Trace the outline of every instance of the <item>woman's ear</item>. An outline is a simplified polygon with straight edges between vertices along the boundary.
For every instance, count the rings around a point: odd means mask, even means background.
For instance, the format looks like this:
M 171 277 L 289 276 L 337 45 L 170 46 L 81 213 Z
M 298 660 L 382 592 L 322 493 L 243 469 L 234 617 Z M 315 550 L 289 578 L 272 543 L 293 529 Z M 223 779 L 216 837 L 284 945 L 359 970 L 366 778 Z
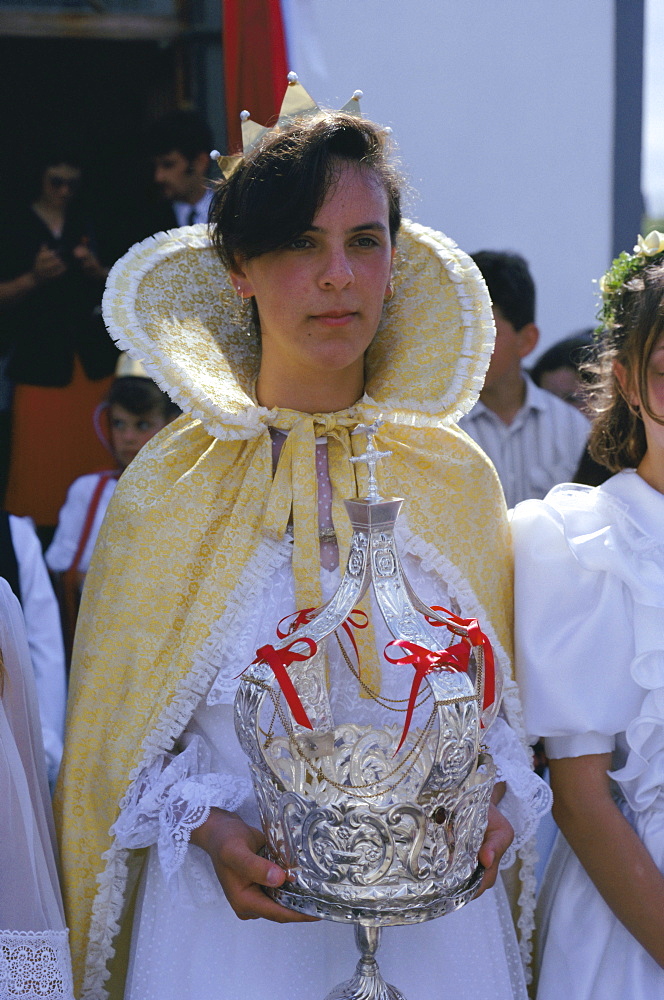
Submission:
M 613 371 L 619 386 L 622 396 L 630 407 L 638 407 L 640 403 L 639 398 L 632 385 L 632 382 L 624 365 L 618 361 L 613 361 Z
M 254 291 L 252 283 L 247 273 L 246 267 L 243 261 L 239 260 L 229 271 L 232 283 L 235 289 L 242 299 L 247 299 L 253 297 Z

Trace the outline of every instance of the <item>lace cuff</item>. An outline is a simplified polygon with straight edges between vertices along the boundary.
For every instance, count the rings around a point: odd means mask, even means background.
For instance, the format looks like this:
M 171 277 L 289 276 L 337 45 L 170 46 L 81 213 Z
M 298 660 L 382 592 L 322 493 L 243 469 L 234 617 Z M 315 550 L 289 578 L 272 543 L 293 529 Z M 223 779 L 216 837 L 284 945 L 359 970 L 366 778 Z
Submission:
M 514 841 L 501 860 L 501 869 L 512 865 L 516 859 L 517 851 L 533 837 L 541 819 L 551 808 L 552 796 L 549 786 L 534 772 L 527 754 L 517 736 L 504 719 L 498 716 L 486 735 L 486 741 L 497 768 L 497 781 L 506 782 L 506 791 L 498 807 L 514 828 Z
M 141 772 L 122 801 L 120 816 L 111 830 L 120 846 L 132 849 L 144 848 L 156 844 L 161 868 L 167 883 L 178 871 L 184 862 L 192 832 L 206 821 L 213 806 L 234 812 L 251 791 L 251 781 L 236 776 L 210 773 L 210 752 L 202 737 L 194 736 L 185 750 L 176 755 L 164 754 Z
M 73 987 L 67 930 L 33 931 L 13 931 L 0 929 L 0 996 L 9 1000 L 16 998 L 23 1000 L 73 1000 Z

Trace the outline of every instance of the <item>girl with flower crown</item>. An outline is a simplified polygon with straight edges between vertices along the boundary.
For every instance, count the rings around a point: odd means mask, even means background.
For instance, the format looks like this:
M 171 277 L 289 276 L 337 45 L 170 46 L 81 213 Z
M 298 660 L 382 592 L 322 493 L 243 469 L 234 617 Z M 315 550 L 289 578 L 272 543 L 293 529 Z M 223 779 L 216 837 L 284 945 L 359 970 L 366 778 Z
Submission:
M 366 494 L 367 474 L 350 460 L 364 449 L 353 428 L 383 416 L 377 447 L 393 452 L 381 475 L 381 493 L 405 496 L 408 511 L 399 542 L 407 574 L 429 601 L 456 601 L 462 613 L 481 619 L 504 675 L 503 713 L 485 734 L 501 774 L 480 859 L 487 869 L 481 898 L 439 922 L 387 929 L 381 951 L 383 968 L 412 1000 L 441 997 L 525 1000 L 525 980 L 506 895 L 496 871 L 515 829 L 515 846 L 526 844 L 548 799 L 518 740 L 519 706 L 509 669 L 511 593 L 506 514 L 497 478 L 486 459 L 454 423 L 476 398 L 492 349 L 491 309 L 485 287 L 472 261 L 442 235 L 401 220 L 398 181 L 387 160 L 385 133 L 356 113 L 318 111 L 298 84 L 288 89 L 306 113 L 261 136 L 220 190 L 213 210 L 212 243 L 204 225 L 162 234 L 134 248 L 111 273 L 103 306 L 110 331 L 187 413 L 151 440 L 122 475 L 86 580 L 72 669 L 69 728 L 59 803 L 65 878 L 77 978 L 84 998 L 125 997 L 134 1000 L 321 998 L 349 973 L 349 928 L 328 922 L 313 922 L 267 897 L 262 888 L 283 884 L 287 873 L 258 853 L 263 841 L 247 764 L 233 728 L 233 705 L 238 678 L 276 622 L 300 609 L 318 606 L 336 590 L 351 540 L 343 498 Z M 339 712 L 382 721 L 376 700 L 359 697 L 356 682 L 337 653 L 330 655 L 330 696 Z M 363 690 L 402 700 L 411 674 L 379 672 L 376 654 L 362 660 Z M 528 934 L 530 878 L 525 870 L 522 925 Z M 388 640 L 376 624 L 377 654 Z
M 564 485 L 554 488 L 543 501 L 528 501 L 517 506 L 513 519 L 515 554 L 516 660 L 529 732 L 544 735 L 550 764 L 555 816 L 561 832 L 546 873 L 541 902 L 539 1000 L 623 1000 L 652 1000 L 664 993 L 664 237 L 655 233 L 640 239 L 633 255 L 621 254 L 599 284 L 604 298 L 599 336 L 598 381 L 592 400 L 596 416 L 590 440 L 591 455 L 617 474 L 597 488 Z

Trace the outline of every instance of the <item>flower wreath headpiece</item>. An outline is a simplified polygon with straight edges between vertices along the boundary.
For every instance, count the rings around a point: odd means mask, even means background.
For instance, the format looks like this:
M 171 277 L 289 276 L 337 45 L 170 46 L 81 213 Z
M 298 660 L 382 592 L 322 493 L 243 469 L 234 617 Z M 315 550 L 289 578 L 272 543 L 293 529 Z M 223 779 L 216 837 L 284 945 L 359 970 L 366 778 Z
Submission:
M 654 230 L 645 237 L 639 235 L 632 254 L 623 251 L 613 262 L 611 266 L 599 281 L 599 288 L 601 295 L 601 302 L 598 314 L 599 325 L 596 331 L 598 338 L 605 331 L 612 331 L 619 323 L 619 316 L 626 283 L 647 266 L 660 260 L 664 262 L 664 233 Z

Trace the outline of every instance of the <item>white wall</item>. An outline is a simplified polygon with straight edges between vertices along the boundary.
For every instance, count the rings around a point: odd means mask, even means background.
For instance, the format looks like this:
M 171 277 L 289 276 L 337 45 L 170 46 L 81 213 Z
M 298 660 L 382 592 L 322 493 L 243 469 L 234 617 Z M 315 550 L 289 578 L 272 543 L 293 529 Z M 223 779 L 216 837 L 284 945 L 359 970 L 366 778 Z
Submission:
M 645 11 L 644 107 L 643 189 L 646 201 L 646 209 L 649 214 L 658 218 L 664 217 L 664 60 L 662 56 L 662 47 L 664 43 L 664 0 L 646 0 Z
M 363 90 L 362 113 L 393 128 L 405 169 L 419 195 L 406 211 L 420 222 L 443 230 L 469 252 L 481 249 L 512 249 L 528 258 L 538 289 L 538 313 L 543 347 L 583 326 L 594 324 L 596 304 L 593 282 L 609 263 L 612 219 L 613 47 L 613 0 L 358 0 L 282 0 L 287 28 L 290 63 L 319 104 L 340 107 L 356 88 Z

